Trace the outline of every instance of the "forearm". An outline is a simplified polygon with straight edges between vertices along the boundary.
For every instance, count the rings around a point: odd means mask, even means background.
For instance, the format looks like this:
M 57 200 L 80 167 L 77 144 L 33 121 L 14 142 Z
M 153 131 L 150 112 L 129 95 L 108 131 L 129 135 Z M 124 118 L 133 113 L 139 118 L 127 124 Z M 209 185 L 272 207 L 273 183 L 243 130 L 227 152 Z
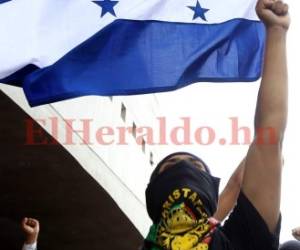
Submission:
M 25 244 L 31 245 L 32 244 L 36 243 L 38 239 L 38 233 L 33 233 L 31 234 L 26 237 Z
M 287 63 L 286 54 L 286 34 L 287 32 L 284 28 L 275 26 L 267 28 L 267 36 L 266 43 L 265 60 L 263 74 L 258 96 L 255 118 L 255 130 L 257 134 L 262 129 L 271 128 L 275 133 L 277 139 L 282 139 L 286 124 L 287 119 L 288 91 Z
M 219 202 L 217 210 L 213 217 L 217 219 L 217 220 L 222 221 L 226 218 L 235 206 L 240 192 L 244 174 L 245 164 L 245 158 L 239 165 L 230 178 L 224 189 L 220 195 L 219 198 Z

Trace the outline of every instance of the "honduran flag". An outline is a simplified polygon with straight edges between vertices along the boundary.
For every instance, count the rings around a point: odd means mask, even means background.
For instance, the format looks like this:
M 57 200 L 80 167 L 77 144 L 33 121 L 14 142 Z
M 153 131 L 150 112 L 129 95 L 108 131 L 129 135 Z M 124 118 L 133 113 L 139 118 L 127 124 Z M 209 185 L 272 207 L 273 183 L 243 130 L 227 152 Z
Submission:
M 17 85 L 23 88 L 30 105 L 34 106 L 85 95 L 125 95 L 149 93 L 173 90 L 195 82 L 207 81 L 212 82 L 253 81 L 259 78 L 261 73 L 264 42 L 264 29 L 255 12 L 256 0 L 111 0 L 0 0 L 0 82 Z

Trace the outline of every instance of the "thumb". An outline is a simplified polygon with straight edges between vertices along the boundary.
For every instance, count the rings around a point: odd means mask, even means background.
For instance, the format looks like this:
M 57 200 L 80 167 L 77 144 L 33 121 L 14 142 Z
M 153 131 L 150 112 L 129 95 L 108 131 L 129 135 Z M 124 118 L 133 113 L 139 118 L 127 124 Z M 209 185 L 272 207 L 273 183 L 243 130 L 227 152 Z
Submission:
M 28 220 L 28 218 L 26 217 L 24 217 L 21 223 L 22 227 L 24 228 L 25 227 Z

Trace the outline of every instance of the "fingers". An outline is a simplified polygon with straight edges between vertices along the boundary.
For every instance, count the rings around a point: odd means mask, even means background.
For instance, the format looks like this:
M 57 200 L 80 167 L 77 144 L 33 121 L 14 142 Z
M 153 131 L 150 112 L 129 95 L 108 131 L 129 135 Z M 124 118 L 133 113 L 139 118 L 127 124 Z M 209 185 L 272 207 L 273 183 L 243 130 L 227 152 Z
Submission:
M 24 228 L 25 227 L 28 220 L 28 218 L 27 217 L 23 218 L 23 219 L 21 223 L 22 227 Z
M 258 2 L 258 6 L 260 6 L 260 8 L 269 9 L 273 11 L 276 15 L 283 16 L 287 14 L 289 9 L 288 5 L 281 0 L 261 0 L 259 1 Z
M 273 5 L 275 2 L 275 0 L 264 0 L 262 1 L 261 1 L 263 6 L 266 8 L 267 8 L 271 9 Z
M 38 225 L 38 221 L 34 219 L 30 218 L 28 218 L 27 225 L 33 228 L 36 228 Z
M 35 227 L 39 226 L 39 224 L 38 220 L 31 218 L 29 218 L 25 217 L 24 219 L 23 217 L 22 224 L 23 228 L 26 227 L 37 228 Z
M 281 27 L 285 30 L 288 30 L 290 24 L 290 20 L 289 16 L 288 11 L 289 8 L 287 4 L 285 4 L 283 0 L 258 0 L 257 4 L 256 9 L 257 14 L 260 19 L 265 25 L 267 27 L 275 27 L 273 26 Z
M 275 4 L 276 0 L 258 0 L 256 8 L 256 10 L 258 13 L 258 14 L 265 10 L 272 10 L 273 5 Z
M 287 14 L 288 12 L 288 5 L 286 4 L 282 1 L 275 1 L 270 7 L 270 8 L 276 15 L 283 16 Z

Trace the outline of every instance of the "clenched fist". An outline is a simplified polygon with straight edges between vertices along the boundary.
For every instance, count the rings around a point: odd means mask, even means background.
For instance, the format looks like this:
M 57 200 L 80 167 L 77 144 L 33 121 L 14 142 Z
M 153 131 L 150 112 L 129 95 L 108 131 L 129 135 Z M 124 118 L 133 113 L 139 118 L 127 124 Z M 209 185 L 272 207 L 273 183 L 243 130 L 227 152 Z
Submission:
M 290 23 L 290 19 L 288 11 L 288 5 L 283 2 L 284 1 L 278 0 L 258 0 L 257 7 L 256 5 L 256 10 L 257 14 L 262 21 L 263 21 L 267 28 L 274 27 L 278 27 L 282 28 L 286 30 L 289 28 Z
M 25 243 L 28 244 L 32 244 L 36 242 L 38 238 L 40 228 L 39 227 L 39 221 L 35 219 L 31 218 L 24 218 L 21 223 L 22 229 L 26 235 L 26 239 Z

